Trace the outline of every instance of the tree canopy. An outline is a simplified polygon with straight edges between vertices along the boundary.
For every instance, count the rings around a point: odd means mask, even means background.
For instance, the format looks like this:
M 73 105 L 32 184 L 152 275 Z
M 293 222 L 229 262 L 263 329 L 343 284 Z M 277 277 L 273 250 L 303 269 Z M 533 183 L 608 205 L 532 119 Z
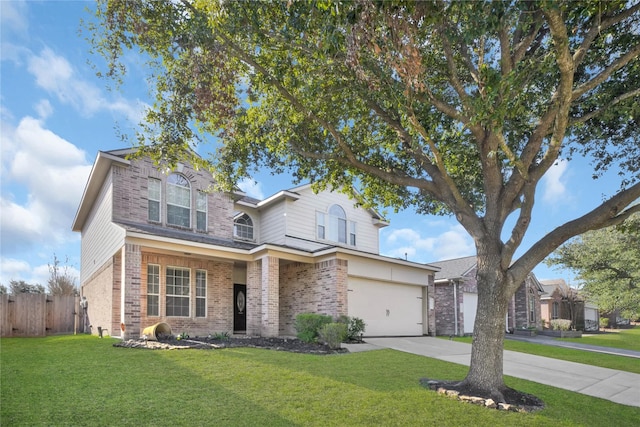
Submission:
M 257 167 L 290 172 L 298 179 L 311 181 L 318 188 L 359 187 L 361 204 L 412 209 L 421 214 L 453 214 L 475 241 L 478 258 L 478 303 L 471 368 L 466 382 L 502 398 L 502 341 L 508 300 L 535 265 L 568 239 L 587 231 L 621 223 L 640 208 L 632 203 L 640 197 L 640 135 L 640 4 L 636 1 L 461 1 L 383 2 L 370 0 L 259 2 L 189 0 L 171 1 L 99 1 L 91 44 L 108 60 L 107 75 L 117 79 L 126 73 L 126 53 L 132 49 L 148 59 L 148 77 L 156 99 L 138 136 L 139 152 L 174 165 L 210 134 L 221 142 L 210 160 L 218 181 L 229 188 Z M 549 232 L 520 256 L 514 257 L 529 227 L 538 182 L 557 161 L 578 155 L 592 158 L 595 176 L 613 166 L 621 173 L 620 191 L 591 211 Z M 209 163 L 192 157 L 191 162 L 206 167 Z M 510 229 L 505 229 L 508 218 L 516 218 Z
M 555 265 L 570 269 L 577 273 L 577 278 L 581 285 L 581 291 L 592 301 L 598 304 L 600 311 L 604 313 L 611 313 L 618 309 L 623 317 L 634 319 L 640 317 L 640 215 L 635 214 L 622 226 L 590 231 L 566 243 L 554 252 L 546 262 L 550 265 Z

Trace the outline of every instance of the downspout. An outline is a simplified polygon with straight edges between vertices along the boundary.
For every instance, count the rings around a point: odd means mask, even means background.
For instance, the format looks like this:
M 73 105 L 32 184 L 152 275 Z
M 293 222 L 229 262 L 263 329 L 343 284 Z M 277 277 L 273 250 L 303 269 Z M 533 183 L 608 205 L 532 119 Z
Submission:
M 457 287 L 455 281 L 451 281 L 453 285 L 454 308 L 454 335 L 458 337 L 458 312 L 457 291 Z

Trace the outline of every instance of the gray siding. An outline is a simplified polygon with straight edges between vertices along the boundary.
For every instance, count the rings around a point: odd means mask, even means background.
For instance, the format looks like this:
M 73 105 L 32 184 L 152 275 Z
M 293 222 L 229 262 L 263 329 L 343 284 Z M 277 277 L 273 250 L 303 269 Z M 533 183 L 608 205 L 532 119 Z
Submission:
M 112 204 L 113 196 L 112 175 L 108 173 L 105 181 L 82 231 L 81 248 L 81 276 L 80 280 L 83 285 L 88 278 L 101 268 L 105 263 L 109 262 L 114 253 L 124 244 L 124 230 L 112 223 Z
M 279 203 L 270 206 L 261 211 L 260 226 L 261 232 L 260 234 L 261 238 L 259 243 L 285 244 L 286 226 L 286 218 L 287 210 L 284 203 Z
M 286 234 L 303 239 L 317 241 L 316 228 L 316 211 L 327 213 L 332 204 L 339 204 L 345 211 L 348 221 L 356 221 L 356 246 L 343 245 L 365 252 L 379 253 L 379 230 L 373 223 L 372 216 L 367 210 L 355 207 L 354 202 L 345 194 L 327 191 L 316 194 L 309 187 L 299 192 L 301 196 L 297 201 L 288 201 L 286 213 Z M 322 241 L 327 244 L 334 244 L 336 242 Z

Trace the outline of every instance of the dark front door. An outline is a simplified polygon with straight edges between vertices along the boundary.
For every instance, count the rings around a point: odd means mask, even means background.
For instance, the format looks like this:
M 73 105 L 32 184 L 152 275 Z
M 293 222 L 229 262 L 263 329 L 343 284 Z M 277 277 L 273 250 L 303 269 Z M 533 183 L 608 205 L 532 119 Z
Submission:
M 246 333 L 246 285 L 234 284 L 234 333 Z

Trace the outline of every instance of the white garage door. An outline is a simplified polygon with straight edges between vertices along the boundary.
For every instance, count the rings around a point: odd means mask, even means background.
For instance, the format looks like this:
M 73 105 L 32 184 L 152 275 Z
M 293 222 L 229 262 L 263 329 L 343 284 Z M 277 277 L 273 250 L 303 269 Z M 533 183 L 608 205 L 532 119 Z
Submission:
M 469 293 L 465 292 L 463 295 L 463 300 L 462 307 L 464 323 L 464 334 L 472 334 L 477 310 L 477 293 Z
M 348 288 L 348 314 L 352 317 L 358 317 L 364 320 L 366 324 L 365 336 L 414 336 L 423 334 L 423 310 L 422 287 L 416 286 L 382 283 L 356 278 L 350 278 Z

